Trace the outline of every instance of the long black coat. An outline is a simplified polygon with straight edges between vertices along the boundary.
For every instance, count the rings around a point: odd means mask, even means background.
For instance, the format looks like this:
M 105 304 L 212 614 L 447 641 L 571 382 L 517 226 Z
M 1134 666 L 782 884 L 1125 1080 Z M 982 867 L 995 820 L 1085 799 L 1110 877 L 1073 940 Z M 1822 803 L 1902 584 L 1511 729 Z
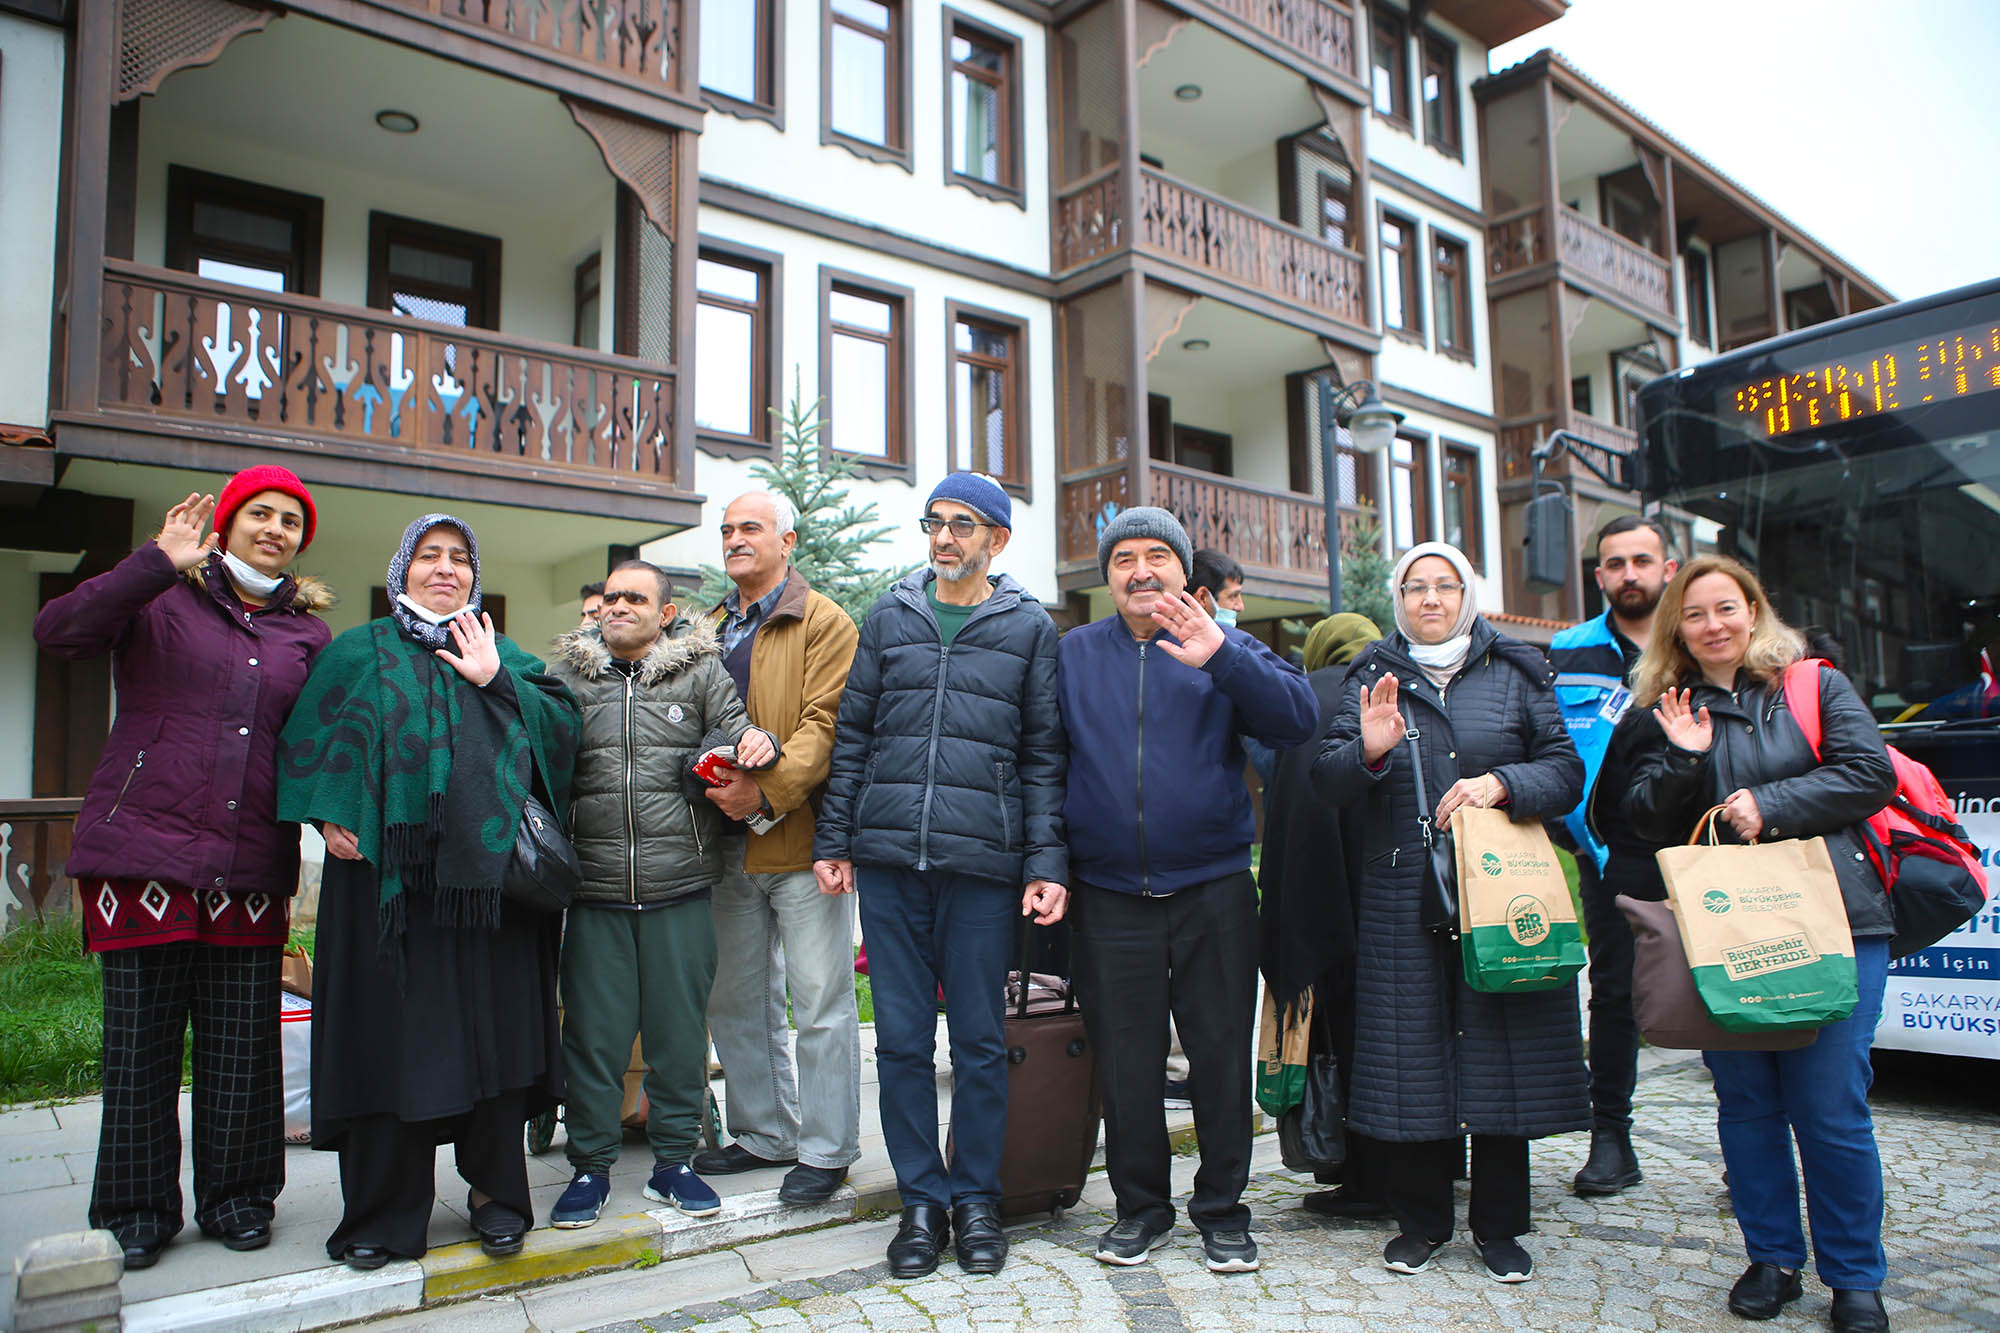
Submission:
M 1553 695 L 1550 670 L 1540 651 L 1495 632 L 1483 619 L 1475 622 L 1466 662 L 1441 695 L 1411 658 L 1401 632 L 1367 649 L 1350 666 L 1341 713 L 1312 768 L 1320 799 L 1339 807 L 1362 805 L 1367 836 L 1360 889 L 1355 1008 L 1356 1039 L 1348 1125 L 1361 1135 L 1387 1141 L 1424 1141 L 1474 1134 L 1540 1137 L 1590 1126 L 1576 985 L 1529 993 L 1489 994 L 1468 987 L 1456 942 L 1423 930 L 1419 915 L 1422 855 L 1414 777 L 1407 743 L 1399 743 L 1378 772 L 1365 767 L 1360 738 L 1360 692 L 1391 672 L 1398 678 L 1404 723 L 1419 729 L 1426 790 L 1432 808 L 1457 777 L 1494 773 L 1506 784 L 1512 817 L 1554 820 L 1578 804 L 1584 772 Z

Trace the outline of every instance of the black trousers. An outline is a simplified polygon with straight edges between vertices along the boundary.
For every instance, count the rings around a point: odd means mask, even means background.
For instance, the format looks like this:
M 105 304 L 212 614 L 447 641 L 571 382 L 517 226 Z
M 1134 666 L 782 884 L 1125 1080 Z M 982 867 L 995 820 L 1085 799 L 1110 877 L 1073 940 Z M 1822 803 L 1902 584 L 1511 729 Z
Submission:
M 191 1023 L 193 1035 L 193 1164 L 196 1222 L 206 1234 L 270 1221 L 285 1180 L 279 981 L 282 946 L 220 946 L 188 942 L 103 951 L 103 1113 L 89 1215 L 91 1227 L 113 1231 L 123 1243 L 147 1243 L 171 1237 L 185 1225 L 180 1178 L 181 1140 L 178 1104 L 186 1036 Z
M 1257 905 L 1253 878 L 1247 870 L 1160 897 L 1143 897 L 1078 884 L 1071 901 L 1076 950 L 1075 977 L 1087 1032 L 1099 1066 L 1106 1134 L 1106 1164 L 1121 1219 L 1136 1217 L 1160 1229 L 1174 1221 L 1163 1089 L 1170 1012 L 1189 1063 L 1188 1087 L 1202 1157 L 1187 1210 L 1190 1220 L 1204 1233 L 1249 1228 L 1250 1212 L 1239 1200 L 1247 1182 L 1251 1143 L 1251 1103 L 1257 951 Z
M 351 1245 L 380 1247 L 405 1258 L 420 1258 L 427 1252 L 427 1234 L 435 1194 L 436 1148 L 445 1142 L 454 1143 L 459 1176 L 473 1189 L 510 1208 L 532 1225 L 533 1213 L 525 1165 L 525 1092 L 516 1089 L 479 1103 L 467 1114 L 439 1120 L 406 1122 L 389 1113 L 354 1117 L 347 1122 L 347 1136 L 339 1152 L 344 1215 L 326 1244 L 329 1256 L 339 1261 Z
M 1456 1166 L 1464 1160 L 1461 1139 L 1414 1142 L 1370 1142 L 1370 1146 L 1380 1150 L 1388 1204 L 1402 1231 L 1436 1242 L 1451 1238 L 1454 1230 L 1453 1178 Z M 1529 1231 L 1529 1157 L 1526 1137 L 1471 1135 L 1471 1193 L 1468 1224 L 1476 1237 L 1488 1240 L 1517 1237 Z
M 1630 1129 L 1639 1035 L 1632 1003 L 1634 943 L 1629 924 L 1615 905 L 1616 888 L 1603 883 L 1589 851 L 1576 854 L 1580 895 L 1588 938 L 1589 979 L 1588 1034 L 1589 1093 L 1595 1129 L 1625 1132 Z

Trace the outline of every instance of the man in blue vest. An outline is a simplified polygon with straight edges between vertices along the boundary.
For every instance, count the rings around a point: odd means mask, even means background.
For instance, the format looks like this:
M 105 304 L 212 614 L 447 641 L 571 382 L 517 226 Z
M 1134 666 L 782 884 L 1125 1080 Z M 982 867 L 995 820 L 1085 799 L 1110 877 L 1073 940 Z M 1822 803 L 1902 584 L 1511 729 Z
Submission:
M 1589 1057 L 1593 1128 L 1590 1155 L 1573 1182 L 1578 1195 L 1615 1195 L 1643 1179 L 1629 1139 L 1638 1034 L 1631 1001 L 1634 948 L 1630 928 L 1612 901 L 1621 892 L 1657 898 L 1651 882 L 1658 876 L 1649 856 L 1620 836 L 1623 819 L 1615 803 L 1591 807 L 1591 794 L 1603 775 L 1612 732 L 1630 700 L 1629 675 L 1648 642 L 1661 593 L 1677 570 L 1665 528 L 1654 518 L 1626 514 L 1606 524 L 1598 534 L 1595 577 L 1607 607 L 1605 614 L 1555 634 L 1548 655 L 1556 672 L 1555 689 L 1572 739 L 1586 766 L 1584 798 L 1562 821 L 1567 842 L 1576 855 L 1585 923 L 1589 937 Z

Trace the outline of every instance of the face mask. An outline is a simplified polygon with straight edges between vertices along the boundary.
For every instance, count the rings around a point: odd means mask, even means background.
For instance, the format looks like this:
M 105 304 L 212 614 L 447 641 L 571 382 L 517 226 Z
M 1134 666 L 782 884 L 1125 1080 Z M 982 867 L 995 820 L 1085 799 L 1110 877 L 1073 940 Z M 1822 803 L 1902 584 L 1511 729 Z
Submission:
M 1237 623 L 1238 613 L 1233 609 L 1218 607 L 1213 614 L 1213 618 L 1217 624 L 1226 628 L 1235 627 Z
M 226 550 L 222 555 L 224 565 L 235 585 L 243 592 L 255 597 L 267 597 L 279 587 L 283 580 L 282 576 L 266 575 Z

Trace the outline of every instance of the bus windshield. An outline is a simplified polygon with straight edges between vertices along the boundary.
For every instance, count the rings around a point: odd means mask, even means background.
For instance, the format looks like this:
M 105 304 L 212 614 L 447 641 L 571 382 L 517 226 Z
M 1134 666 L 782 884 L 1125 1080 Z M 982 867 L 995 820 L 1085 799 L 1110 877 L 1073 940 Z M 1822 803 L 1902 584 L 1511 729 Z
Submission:
M 1691 527 L 1694 547 L 1734 555 L 1756 570 L 1789 625 L 1829 635 L 1844 656 L 1844 667 L 1883 723 L 2000 725 L 2000 691 L 1993 668 L 2000 659 L 2000 281 L 1860 315 L 1751 347 L 1656 380 L 1640 394 L 1646 433 L 1648 497 Z

